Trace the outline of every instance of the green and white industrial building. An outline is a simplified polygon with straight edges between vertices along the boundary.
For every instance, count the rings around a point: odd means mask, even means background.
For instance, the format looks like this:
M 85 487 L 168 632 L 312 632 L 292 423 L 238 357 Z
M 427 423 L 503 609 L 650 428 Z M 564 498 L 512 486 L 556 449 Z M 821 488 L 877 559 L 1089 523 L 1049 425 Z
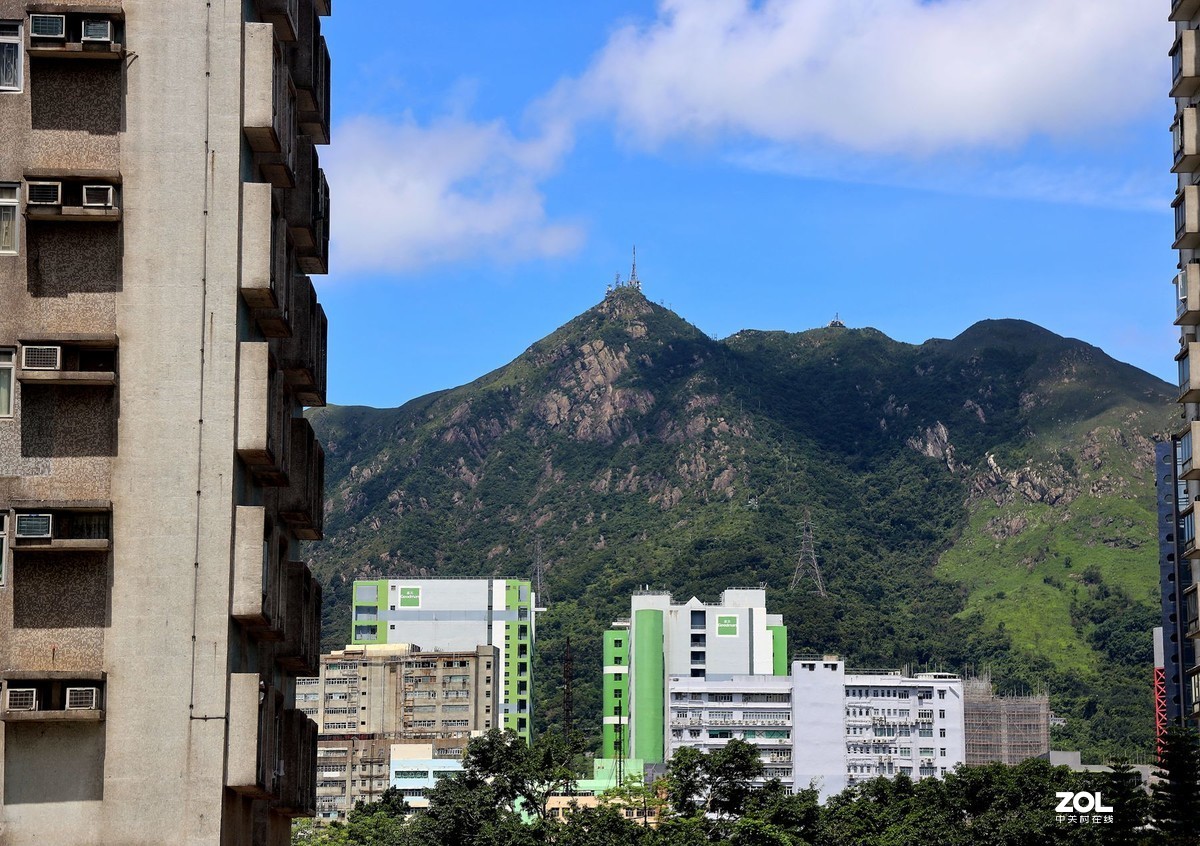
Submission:
M 694 597 L 682 604 L 675 604 L 668 592 L 641 591 L 632 597 L 630 619 L 617 621 L 605 634 L 603 648 L 603 757 L 638 758 L 651 765 L 666 760 L 666 723 L 668 716 L 668 679 L 673 676 L 704 678 L 710 675 L 746 675 L 787 676 L 789 672 L 786 629 L 781 615 L 766 613 L 766 591 L 760 588 L 732 588 L 724 591 L 718 604 L 706 604 Z
M 499 652 L 494 681 L 501 686 L 497 698 L 502 718 L 498 727 L 510 729 L 529 741 L 532 729 L 533 675 L 536 599 L 529 580 L 500 578 L 494 579 L 403 579 L 356 581 L 353 588 L 352 645 L 403 643 L 418 644 L 422 650 L 471 650 L 482 644 L 497 646 Z

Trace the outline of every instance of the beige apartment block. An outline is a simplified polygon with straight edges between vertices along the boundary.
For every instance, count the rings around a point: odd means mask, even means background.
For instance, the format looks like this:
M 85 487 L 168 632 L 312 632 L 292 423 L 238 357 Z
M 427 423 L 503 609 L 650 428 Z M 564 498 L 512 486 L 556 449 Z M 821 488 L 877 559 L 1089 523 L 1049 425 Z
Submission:
M 315 147 L 329 141 L 329 57 L 319 29 L 330 0 L 248 0 L 231 4 L 166 0 L 0 1 L 0 450 L 0 844 L 138 845 L 286 844 L 292 817 L 314 814 L 317 728 L 295 705 L 295 678 L 318 670 L 320 591 L 300 557 L 299 543 L 323 535 L 323 452 L 301 410 L 324 403 L 326 324 L 308 275 L 327 271 L 328 195 Z
M 297 706 L 317 723 L 322 739 L 360 736 L 392 740 L 411 739 L 464 738 L 497 726 L 495 670 L 498 659 L 497 647 L 481 644 L 472 651 L 423 651 L 410 643 L 350 647 L 320 656 L 320 676 L 297 680 Z

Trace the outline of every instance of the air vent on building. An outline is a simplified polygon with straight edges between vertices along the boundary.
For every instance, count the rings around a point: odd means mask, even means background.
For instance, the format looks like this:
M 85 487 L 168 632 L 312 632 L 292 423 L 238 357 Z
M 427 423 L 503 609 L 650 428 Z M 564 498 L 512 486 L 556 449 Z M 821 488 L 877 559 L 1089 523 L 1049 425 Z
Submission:
M 59 370 L 61 366 L 61 346 L 31 346 L 27 345 L 22 347 L 22 368 L 28 370 Z
M 30 14 L 30 33 L 32 37 L 61 39 L 65 38 L 65 15 L 45 14 Z
M 28 203 L 32 205 L 61 205 L 62 182 L 30 182 L 27 184 L 28 190 Z
M 66 692 L 66 710 L 94 710 L 98 708 L 99 692 L 96 687 L 67 687 Z
M 38 700 L 37 691 L 34 689 L 19 689 L 9 688 L 7 692 L 6 705 L 6 709 L 10 711 L 32 711 L 37 710 Z
M 84 185 L 82 189 L 83 207 L 92 207 L 111 208 L 113 205 L 114 190 L 112 185 Z
M 53 520 L 51 514 L 17 514 L 15 538 L 47 539 L 52 537 L 52 526 Z
M 113 30 L 111 21 L 102 19 L 88 19 L 83 21 L 82 28 L 82 42 L 111 42 L 113 39 Z

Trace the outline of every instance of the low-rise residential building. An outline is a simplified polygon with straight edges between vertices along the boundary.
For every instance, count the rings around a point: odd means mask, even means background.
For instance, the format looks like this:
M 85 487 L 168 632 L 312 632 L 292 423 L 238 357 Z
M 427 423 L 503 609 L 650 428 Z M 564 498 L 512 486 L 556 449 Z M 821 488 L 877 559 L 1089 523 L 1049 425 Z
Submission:
M 598 807 L 602 802 L 617 806 L 626 817 L 643 825 L 657 826 L 659 801 L 651 801 L 648 794 L 643 795 L 642 801 L 622 798 L 612 792 L 623 786 L 628 787 L 641 781 L 645 764 L 639 759 L 598 759 L 593 759 L 593 776 L 589 779 L 580 779 L 568 790 L 553 793 L 548 799 L 547 810 L 551 818 L 563 818 L 578 808 Z
M 430 743 L 412 743 L 392 744 L 390 748 L 390 786 L 399 791 L 411 808 L 420 809 L 429 807 L 428 794 L 442 778 L 452 777 L 463 771 L 462 753 L 464 748 L 458 747 L 456 755 L 445 754 L 450 747 L 438 742 Z

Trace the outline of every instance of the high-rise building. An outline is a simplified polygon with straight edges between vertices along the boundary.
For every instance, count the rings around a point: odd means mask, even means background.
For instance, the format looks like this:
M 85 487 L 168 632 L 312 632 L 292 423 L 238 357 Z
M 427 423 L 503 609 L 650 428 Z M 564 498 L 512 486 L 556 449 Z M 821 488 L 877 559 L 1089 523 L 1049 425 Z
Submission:
M 292 817 L 313 813 L 316 726 L 294 707 L 294 677 L 317 672 L 320 592 L 300 558 L 299 543 L 322 535 L 323 455 L 301 408 L 325 403 L 325 319 L 308 274 L 327 272 L 327 191 L 315 147 L 329 141 L 329 58 L 319 26 L 330 0 L 248 0 L 233 4 L 98 0 L 33 3 L 0 0 L 0 468 L 0 717 L 2 732 L 0 839 L 11 846 L 36 843 L 286 844 Z
M 780 615 L 766 613 L 766 591 L 760 588 L 725 589 L 719 603 L 708 605 L 694 597 L 684 604 L 675 604 L 669 592 L 643 591 L 632 596 L 630 619 L 616 621 L 603 638 L 603 757 L 637 757 L 648 764 L 663 763 L 666 746 L 665 724 L 668 717 L 668 679 L 672 676 L 704 678 L 709 674 L 736 675 L 787 675 L 786 629 Z
M 352 645 L 415 643 L 428 651 L 473 651 L 481 645 L 496 647 L 496 698 L 502 719 L 497 727 L 511 730 L 528 740 L 532 734 L 533 666 L 535 635 L 536 599 L 529 580 L 499 578 L 495 579 L 360 580 L 353 584 Z
M 1173 450 L 1161 447 L 1156 453 L 1156 478 L 1159 488 L 1161 593 L 1163 606 L 1164 652 L 1164 690 L 1169 720 L 1197 725 L 1200 715 L 1200 669 L 1196 660 L 1197 641 L 1200 637 L 1200 606 L 1196 597 L 1200 578 L 1200 549 L 1196 534 L 1196 504 L 1200 496 L 1200 462 L 1196 461 L 1196 449 L 1200 447 L 1200 229 L 1200 2 L 1196 0 L 1171 0 L 1169 19 L 1175 23 L 1176 39 L 1170 51 L 1172 66 L 1171 96 L 1175 99 L 1175 117 L 1172 127 L 1173 171 L 1177 176 L 1177 192 L 1173 202 L 1175 225 L 1173 248 L 1178 250 L 1178 273 L 1175 278 L 1175 324 L 1180 327 L 1180 350 L 1176 354 L 1182 422 L 1172 440 Z

